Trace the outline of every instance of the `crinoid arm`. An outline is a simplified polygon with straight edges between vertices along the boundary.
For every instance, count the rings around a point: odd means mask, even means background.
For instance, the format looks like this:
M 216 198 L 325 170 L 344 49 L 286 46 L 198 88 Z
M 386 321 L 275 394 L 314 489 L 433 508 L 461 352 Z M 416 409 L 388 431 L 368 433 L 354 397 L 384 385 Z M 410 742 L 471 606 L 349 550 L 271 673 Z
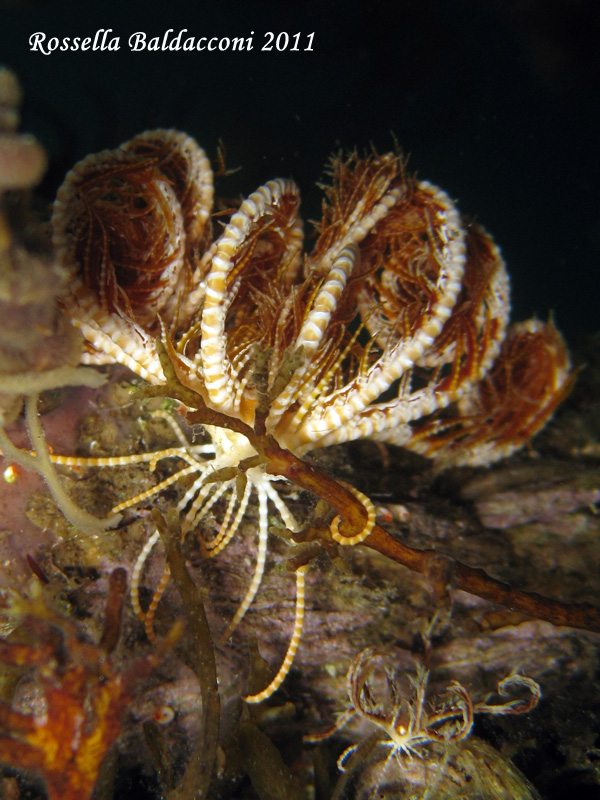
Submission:
M 83 359 L 85 363 L 122 363 L 150 383 L 164 384 L 165 379 L 154 345 L 154 337 L 159 331 L 159 316 L 171 334 L 186 326 L 195 310 L 186 304 L 194 278 L 199 284 L 201 276 L 195 275 L 195 254 L 205 243 L 213 197 L 212 174 L 206 155 L 193 139 L 177 131 L 158 130 L 141 134 L 117 149 L 88 156 L 70 171 L 58 193 L 52 216 L 53 242 L 61 263 L 71 271 L 69 291 L 62 300 L 64 311 L 83 335 L 89 349 Z
M 244 342 L 244 353 L 250 343 L 260 343 L 263 331 L 252 330 L 248 322 L 255 322 L 244 305 L 248 290 L 242 280 L 247 270 L 252 276 L 253 258 L 259 249 L 262 258 L 274 263 L 273 255 L 278 255 L 286 270 L 293 270 L 301 240 L 296 222 L 296 216 L 299 200 L 297 187 L 293 182 L 278 179 L 267 183 L 245 199 L 219 239 L 206 280 L 206 292 L 201 321 L 201 343 L 196 359 L 196 372 L 190 375 L 190 382 L 194 384 L 195 374 L 201 375 L 203 388 L 207 393 L 211 406 L 241 419 L 250 419 L 256 402 L 251 393 L 239 394 L 238 385 L 243 384 L 246 361 L 242 358 L 241 365 L 235 357 L 235 348 L 228 347 L 226 332 L 226 319 L 233 317 L 243 331 L 251 337 Z M 271 294 L 265 285 L 264 295 Z
M 278 438 L 287 444 L 295 436 L 295 452 L 375 435 L 382 426 L 396 427 L 420 412 L 419 395 L 402 394 L 394 401 L 378 407 L 378 399 L 425 358 L 451 316 L 461 291 L 466 257 L 465 238 L 459 213 L 445 193 L 429 184 L 407 181 L 398 164 L 391 158 L 385 167 L 389 173 L 385 183 L 374 183 L 393 204 L 371 198 L 378 210 L 376 225 L 368 208 L 352 195 L 352 173 L 347 169 L 343 183 L 334 187 L 335 209 L 330 212 L 336 219 L 342 212 L 352 218 L 361 211 L 365 216 L 353 240 L 337 252 L 323 278 L 323 286 L 307 309 L 303 330 L 311 334 L 312 340 L 305 342 L 309 358 L 273 405 L 276 411 L 303 377 L 302 404 L 278 426 Z M 354 179 L 364 179 L 371 170 L 375 175 L 384 158 L 373 157 L 355 165 Z M 313 276 L 322 273 L 321 250 L 327 240 L 326 224 L 309 262 Z M 322 313 L 318 301 L 321 296 L 327 301 L 327 314 Z M 327 351 L 328 342 L 338 342 L 335 355 Z M 430 406 L 436 394 L 433 390 L 427 395 Z M 410 381 L 403 381 L 403 389 L 410 389 Z M 358 205 L 351 209 L 351 196 Z
M 500 698 L 509 698 L 511 694 L 518 695 L 513 699 L 509 699 L 496 704 L 487 702 L 481 702 L 474 705 L 474 713 L 498 714 L 503 715 L 527 713 L 537 706 L 542 694 L 540 685 L 533 679 L 514 671 L 498 683 L 497 693 Z
M 244 700 L 248 703 L 253 704 L 261 703 L 270 697 L 281 685 L 287 676 L 291 668 L 301 639 L 304 621 L 305 601 L 305 574 L 309 567 L 305 566 L 296 569 L 296 590 L 295 617 L 292 635 L 283 661 L 277 673 L 269 685 L 257 694 L 244 696 Z
M 227 641 L 241 622 L 254 599 L 262 581 L 267 553 L 268 535 L 267 502 L 267 494 L 263 487 L 258 487 L 259 511 L 258 545 L 257 554 L 253 575 L 249 586 L 231 621 L 222 636 L 221 641 Z
M 243 619 L 255 598 L 263 579 L 268 543 L 268 500 L 271 500 L 283 522 L 290 531 L 298 530 L 298 525 L 294 517 L 272 484 L 272 480 L 258 469 L 254 468 L 245 473 L 245 485 L 239 501 L 239 509 L 228 526 L 227 517 L 230 511 L 228 506 L 226 517 L 216 538 L 205 543 L 204 547 L 210 556 L 217 555 L 229 541 L 237 529 L 246 511 L 251 489 L 255 488 L 258 498 L 258 509 L 259 515 L 257 555 L 252 578 L 247 590 L 232 619 L 221 637 L 221 643 L 228 641 Z M 232 499 L 236 498 L 236 493 L 232 491 Z
M 433 458 L 439 466 L 488 464 L 508 456 L 520 448 L 543 427 L 559 404 L 571 390 L 574 378 L 564 341 L 552 323 L 531 320 L 511 326 L 496 361 L 487 375 L 457 405 L 414 424 L 412 434 L 405 444 L 409 448 Z

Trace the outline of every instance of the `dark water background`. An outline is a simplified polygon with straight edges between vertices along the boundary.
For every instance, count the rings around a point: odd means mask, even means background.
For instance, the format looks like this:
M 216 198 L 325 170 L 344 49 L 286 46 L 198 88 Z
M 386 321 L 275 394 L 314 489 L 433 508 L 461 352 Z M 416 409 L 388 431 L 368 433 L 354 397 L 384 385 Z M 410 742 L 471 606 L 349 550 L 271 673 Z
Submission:
M 144 129 L 161 126 L 182 128 L 195 137 L 213 158 L 220 138 L 227 148 L 227 167 L 243 167 L 236 175 L 218 181 L 217 193 L 229 197 L 247 194 L 273 176 L 293 177 L 302 189 L 304 219 L 319 217 L 320 193 L 315 184 L 330 153 L 339 148 L 392 147 L 394 134 L 418 174 L 442 186 L 494 234 L 506 257 L 513 284 L 513 320 L 553 310 L 557 324 L 573 341 L 582 333 L 598 329 L 600 238 L 599 98 L 600 80 L 600 2 L 583 0 L 400 0 L 396 2 L 323 0 L 319 3 L 169 1 L 73 3 L 59 1 L 34 3 L 0 2 L 0 59 L 19 74 L 26 92 L 22 126 L 36 133 L 51 154 L 51 167 L 41 190 L 51 200 L 67 169 L 85 154 L 116 145 Z M 252 52 L 131 53 L 126 40 L 135 30 L 161 37 L 168 28 L 188 28 L 187 36 L 254 36 Z M 91 36 L 102 27 L 120 37 L 121 51 L 40 54 L 29 50 L 28 37 L 38 30 L 53 36 Z M 314 31 L 313 52 L 260 52 L 267 31 L 302 32 L 301 46 Z

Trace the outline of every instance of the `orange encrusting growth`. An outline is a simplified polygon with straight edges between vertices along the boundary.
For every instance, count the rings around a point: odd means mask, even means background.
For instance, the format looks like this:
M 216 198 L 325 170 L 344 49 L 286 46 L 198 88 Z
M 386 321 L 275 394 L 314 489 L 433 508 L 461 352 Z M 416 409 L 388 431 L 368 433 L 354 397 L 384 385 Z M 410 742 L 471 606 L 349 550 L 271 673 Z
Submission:
M 39 640 L 35 645 L 0 639 L 0 660 L 3 664 L 28 666 L 34 669 L 35 679 L 43 694 L 44 706 L 39 712 L 24 714 L 13 709 L 6 702 L 0 702 L 0 762 L 36 772 L 44 779 L 50 800 L 87 800 L 91 798 L 103 759 L 118 737 L 124 724 L 126 711 L 140 682 L 152 672 L 167 650 L 174 645 L 182 631 L 176 627 L 152 654 L 133 663 L 121 674 L 114 670 L 109 656 L 119 637 L 121 600 L 125 587 L 125 570 L 117 569 L 111 574 L 104 632 L 98 646 L 86 639 L 74 621 L 57 613 L 38 595 L 33 601 L 19 600 L 22 627 Z

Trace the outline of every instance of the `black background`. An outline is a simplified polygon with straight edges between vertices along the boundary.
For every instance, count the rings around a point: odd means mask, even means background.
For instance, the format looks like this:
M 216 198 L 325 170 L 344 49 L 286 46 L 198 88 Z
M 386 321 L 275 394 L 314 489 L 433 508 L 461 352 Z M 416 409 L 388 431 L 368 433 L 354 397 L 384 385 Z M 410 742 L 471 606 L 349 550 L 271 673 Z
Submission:
M 178 127 L 193 135 L 214 159 L 220 138 L 227 148 L 227 167 L 243 167 L 236 175 L 219 179 L 216 192 L 227 197 L 246 195 L 271 177 L 293 177 L 302 189 L 304 219 L 318 218 L 321 194 L 315 185 L 331 152 L 341 147 L 391 149 L 394 135 L 409 158 L 410 169 L 445 188 L 459 203 L 461 210 L 477 217 L 495 236 L 506 257 L 513 284 L 513 320 L 553 311 L 558 326 L 574 341 L 581 333 L 598 329 L 600 230 L 600 191 L 598 105 L 600 101 L 600 4 L 595 0 L 399 0 L 395 3 L 327 0 L 318 3 L 146 1 L 130 0 L 77 4 L 57 1 L 36 3 L 0 2 L 0 60 L 17 72 L 26 91 L 22 128 L 35 132 L 50 153 L 51 166 L 40 191 L 51 200 L 67 169 L 87 153 L 114 146 L 148 127 Z M 187 36 L 254 36 L 252 52 L 131 53 L 126 40 L 135 30 L 161 37 L 168 28 L 188 28 Z M 92 36 L 99 28 L 110 28 L 121 40 L 120 52 L 56 52 L 47 56 L 29 50 L 29 35 L 42 30 L 49 36 Z M 313 52 L 260 52 L 267 31 L 314 34 Z

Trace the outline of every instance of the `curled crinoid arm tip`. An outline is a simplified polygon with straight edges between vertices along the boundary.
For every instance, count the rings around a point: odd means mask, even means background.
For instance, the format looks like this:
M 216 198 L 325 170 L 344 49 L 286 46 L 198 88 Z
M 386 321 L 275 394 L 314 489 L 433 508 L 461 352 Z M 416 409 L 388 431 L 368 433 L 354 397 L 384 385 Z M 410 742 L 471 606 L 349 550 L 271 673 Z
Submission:
M 366 495 L 353 487 L 348 487 L 351 492 L 361 503 L 365 509 L 367 517 L 364 527 L 359 533 L 351 536 L 347 536 L 340 532 L 339 527 L 342 515 L 336 515 L 330 525 L 330 533 L 333 540 L 342 545 L 349 546 L 353 546 L 361 543 L 366 540 L 372 531 L 376 520 L 376 510 L 374 505 Z
M 440 710 L 434 710 L 427 714 L 426 730 L 432 741 L 440 741 L 444 742 L 459 741 L 468 737 L 473 727 L 475 708 L 469 693 L 458 681 L 453 681 L 438 696 Z
M 357 750 L 359 746 L 358 744 L 348 746 L 338 757 L 336 764 L 337 768 L 340 772 L 346 772 L 348 764 L 350 760 L 353 755 Z
M 498 683 L 497 693 L 500 698 L 510 697 L 511 694 L 517 694 L 517 697 L 496 704 L 487 702 L 479 703 L 474 706 L 475 713 L 481 713 L 506 715 L 527 713 L 536 707 L 542 696 L 541 688 L 538 682 L 529 677 L 515 672 L 513 672 Z

